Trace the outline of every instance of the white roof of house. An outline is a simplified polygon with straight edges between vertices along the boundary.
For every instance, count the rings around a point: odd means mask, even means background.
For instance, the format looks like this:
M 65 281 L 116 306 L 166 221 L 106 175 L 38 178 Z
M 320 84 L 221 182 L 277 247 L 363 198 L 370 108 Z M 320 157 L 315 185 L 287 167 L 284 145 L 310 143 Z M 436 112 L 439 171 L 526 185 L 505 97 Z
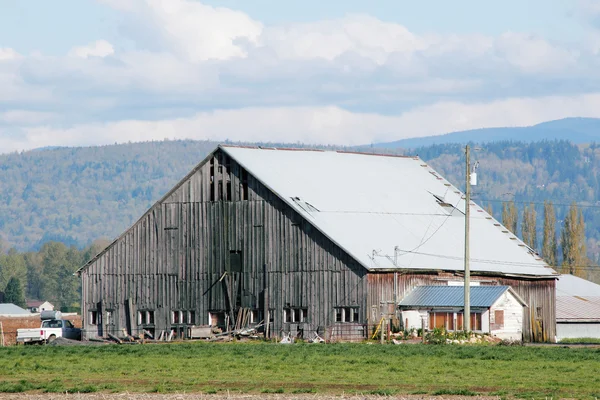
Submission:
M 464 195 L 418 157 L 397 157 L 329 151 L 261 149 L 223 146 L 222 149 L 279 196 L 323 233 L 367 268 L 372 270 L 383 269 L 464 270 Z M 473 202 L 471 206 L 470 267 L 472 271 L 498 273 L 513 275 L 549 276 L 556 274 L 542 259 Z M 440 200 L 450 206 L 442 206 Z M 395 247 L 397 255 L 395 264 Z
M 27 314 L 28 315 L 32 315 L 29 311 L 22 308 L 12 303 L 0 303 L 0 315 L 23 315 Z

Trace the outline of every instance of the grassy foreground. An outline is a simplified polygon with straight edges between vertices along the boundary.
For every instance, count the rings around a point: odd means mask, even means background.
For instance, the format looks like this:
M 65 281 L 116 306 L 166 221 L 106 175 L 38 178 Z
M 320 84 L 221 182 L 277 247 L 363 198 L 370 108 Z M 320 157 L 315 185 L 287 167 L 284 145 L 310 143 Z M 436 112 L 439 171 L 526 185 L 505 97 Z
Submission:
M 584 349 L 488 346 L 378 345 L 356 344 L 303 344 L 285 345 L 265 343 L 232 343 L 226 344 L 182 343 L 177 344 L 141 345 L 77 346 L 70 347 L 36 346 L 0 348 L 0 392 L 123 392 L 193 392 L 214 393 L 226 390 L 256 393 L 340 393 L 458 395 L 492 395 L 523 398 L 600 398 L 600 349 Z

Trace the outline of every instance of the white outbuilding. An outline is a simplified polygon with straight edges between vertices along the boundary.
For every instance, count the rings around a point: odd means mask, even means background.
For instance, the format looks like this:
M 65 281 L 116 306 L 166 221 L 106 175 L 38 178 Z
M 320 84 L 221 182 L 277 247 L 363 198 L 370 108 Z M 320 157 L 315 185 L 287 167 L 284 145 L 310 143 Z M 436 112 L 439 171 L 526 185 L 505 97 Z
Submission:
M 600 285 L 572 275 L 564 274 L 559 277 L 556 286 L 556 301 L 557 341 L 564 339 L 581 338 L 600 338 Z
M 481 333 L 486 333 L 504 340 L 522 340 L 522 332 L 524 309 L 527 305 L 510 286 L 472 286 L 470 290 L 471 310 L 471 331 Z M 418 286 L 405 297 L 399 304 L 405 329 L 418 329 L 424 325 L 425 329 L 443 328 L 448 331 L 463 330 L 464 286 Z

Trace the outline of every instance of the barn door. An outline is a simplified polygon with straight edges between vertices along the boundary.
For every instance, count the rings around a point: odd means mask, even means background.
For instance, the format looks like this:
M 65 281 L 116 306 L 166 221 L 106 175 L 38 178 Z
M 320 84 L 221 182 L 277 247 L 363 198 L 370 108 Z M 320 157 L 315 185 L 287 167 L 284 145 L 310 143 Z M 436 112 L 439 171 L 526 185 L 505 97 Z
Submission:
M 532 328 L 531 326 L 532 338 L 532 342 L 545 342 L 547 338 L 546 337 L 546 333 L 544 328 L 543 319 L 543 307 L 531 307 L 531 320 Z
M 163 206 L 163 212 L 164 224 L 163 228 L 164 246 L 164 272 L 172 275 L 179 274 L 180 265 L 179 265 L 181 249 L 179 240 L 180 232 L 180 203 L 165 203 Z

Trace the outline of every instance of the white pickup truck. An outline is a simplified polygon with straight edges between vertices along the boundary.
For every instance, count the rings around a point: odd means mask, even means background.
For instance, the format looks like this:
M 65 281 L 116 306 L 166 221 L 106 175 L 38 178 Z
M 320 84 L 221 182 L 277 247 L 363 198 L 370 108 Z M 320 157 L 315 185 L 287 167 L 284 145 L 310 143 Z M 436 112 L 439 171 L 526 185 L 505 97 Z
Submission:
M 62 315 L 59 311 L 43 311 L 41 314 L 42 323 L 40 328 L 28 329 L 17 329 L 17 343 L 30 344 L 42 344 L 49 343 L 60 337 L 77 340 L 81 340 L 81 329 L 75 328 L 71 321 L 60 319 Z

